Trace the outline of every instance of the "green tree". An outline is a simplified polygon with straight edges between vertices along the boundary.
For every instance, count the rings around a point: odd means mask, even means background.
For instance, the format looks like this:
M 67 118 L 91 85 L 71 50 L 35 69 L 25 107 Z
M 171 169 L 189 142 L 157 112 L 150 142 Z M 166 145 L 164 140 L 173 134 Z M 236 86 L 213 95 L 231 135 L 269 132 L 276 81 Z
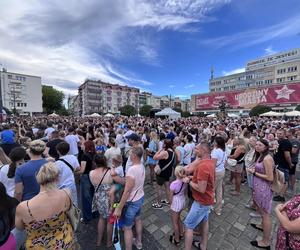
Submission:
M 176 107 L 174 108 L 173 109 L 173 110 L 182 114 L 182 112 L 183 112 L 181 108 Z
M 296 111 L 300 111 L 300 104 L 298 104 L 295 109 Z
M 150 116 L 150 112 L 153 107 L 150 105 L 145 105 L 141 107 L 139 111 L 139 114 L 142 116 L 150 117 L 148 116 Z
M 261 114 L 268 112 L 272 110 L 271 107 L 263 105 L 258 105 L 254 107 L 253 107 L 249 113 L 249 116 L 259 116 Z
M 181 113 L 182 117 L 190 117 L 191 116 L 190 112 L 186 111 L 184 111 Z
M 126 105 L 120 108 L 121 115 L 128 116 L 132 116 L 136 114 L 136 110 L 133 106 L 129 105 Z
M 51 86 L 42 85 L 42 91 L 43 109 L 45 113 L 49 114 L 53 112 L 57 112 L 63 108 L 64 106 L 63 104 L 64 96 L 63 92 L 59 91 L 55 89 Z

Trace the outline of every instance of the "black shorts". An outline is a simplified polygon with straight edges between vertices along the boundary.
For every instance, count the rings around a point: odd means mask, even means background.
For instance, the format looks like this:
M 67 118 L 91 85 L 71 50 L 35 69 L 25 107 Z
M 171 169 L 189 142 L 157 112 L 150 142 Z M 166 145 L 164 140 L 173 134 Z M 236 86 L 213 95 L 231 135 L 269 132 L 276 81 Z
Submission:
M 169 181 L 169 176 L 168 178 L 166 177 L 161 177 L 160 175 L 156 175 L 156 181 L 159 186 L 160 186 L 164 185 L 164 183 Z
M 289 168 L 289 174 L 291 175 L 295 175 L 296 169 L 296 167 L 297 163 L 293 163 L 292 162 L 293 166 L 290 170 Z

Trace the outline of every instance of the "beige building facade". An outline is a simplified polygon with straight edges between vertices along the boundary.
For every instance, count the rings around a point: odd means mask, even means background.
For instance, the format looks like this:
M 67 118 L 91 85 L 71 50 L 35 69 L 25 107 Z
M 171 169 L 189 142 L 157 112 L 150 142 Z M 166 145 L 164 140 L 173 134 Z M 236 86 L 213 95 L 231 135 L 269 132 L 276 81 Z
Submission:
M 79 112 L 81 116 L 90 114 L 95 113 L 99 113 L 103 114 L 108 113 L 112 113 L 114 114 L 119 113 L 120 108 L 126 105 L 130 105 L 135 107 L 137 111 L 139 107 L 139 89 L 131 87 L 114 84 L 106 83 L 102 81 L 86 80 L 79 88 L 78 96 L 79 100 L 80 111 Z
M 209 80 L 209 86 L 210 92 L 215 92 L 230 91 L 244 89 L 253 87 L 262 86 L 275 85 L 283 83 L 294 83 L 300 81 L 300 49 L 293 49 L 288 51 L 279 53 L 272 55 L 263 57 L 247 62 L 245 69 L 245 72 L 240 73 L 231 75 L 214 78 Z

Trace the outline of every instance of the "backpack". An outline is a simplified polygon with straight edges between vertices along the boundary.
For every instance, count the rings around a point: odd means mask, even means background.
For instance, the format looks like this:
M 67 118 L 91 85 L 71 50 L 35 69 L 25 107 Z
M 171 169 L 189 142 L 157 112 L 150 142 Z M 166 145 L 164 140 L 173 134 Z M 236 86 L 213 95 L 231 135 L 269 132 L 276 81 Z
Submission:
M 275 166 L 273 173 L 273 181 L 271 186 L 271 190 L 276 193 L 279 194 L 282 189 L 284 185 L 284 173 L 277 168 L 277 166 Z

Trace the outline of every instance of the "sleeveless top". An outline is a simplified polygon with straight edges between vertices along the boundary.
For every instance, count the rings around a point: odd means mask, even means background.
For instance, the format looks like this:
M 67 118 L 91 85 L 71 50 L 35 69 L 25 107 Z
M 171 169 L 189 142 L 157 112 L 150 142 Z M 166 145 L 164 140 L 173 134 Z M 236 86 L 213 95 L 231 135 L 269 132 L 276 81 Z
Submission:
M 240 164 L 244 162 L 244 159 L 245 153 L 241 153 L 235 160 L 237 161 L 237 164 Z M 230 156 L 231 154 L 232 156 L 235 152 L 237 148 L 238 147 L 234 148 L 231 150 Z
M 172 172 L 175 160 L 176 160 L 175 153 L 173 151 L 167 150 L 168 154 L 168 158 L 167 159 L 163 159 L 159 160 L 158 164 L 162 170 L 168 163 L 169 165 L 165 170 L 161 172 L 159 176 L 162 177 L 169 178 L 172 174 Z M 172 159 L 173 157 L 173 161 L 170 165 L 169 163 Z
M 66 211 L 61 211 L 60 213 L 56 214 L 49 218 L 42 220 L 35 220 L 31 212 L 27 201 L 26 203 L 29 215 L 32 217 L 32 221 L 28 223 L 24 223 L 26 232 L 27 232 L 26 249 L 40 249 L 38 250 L 47 249 L 75 249 L 75 244 L 73 232 L 73 229 L 67 216 Z

